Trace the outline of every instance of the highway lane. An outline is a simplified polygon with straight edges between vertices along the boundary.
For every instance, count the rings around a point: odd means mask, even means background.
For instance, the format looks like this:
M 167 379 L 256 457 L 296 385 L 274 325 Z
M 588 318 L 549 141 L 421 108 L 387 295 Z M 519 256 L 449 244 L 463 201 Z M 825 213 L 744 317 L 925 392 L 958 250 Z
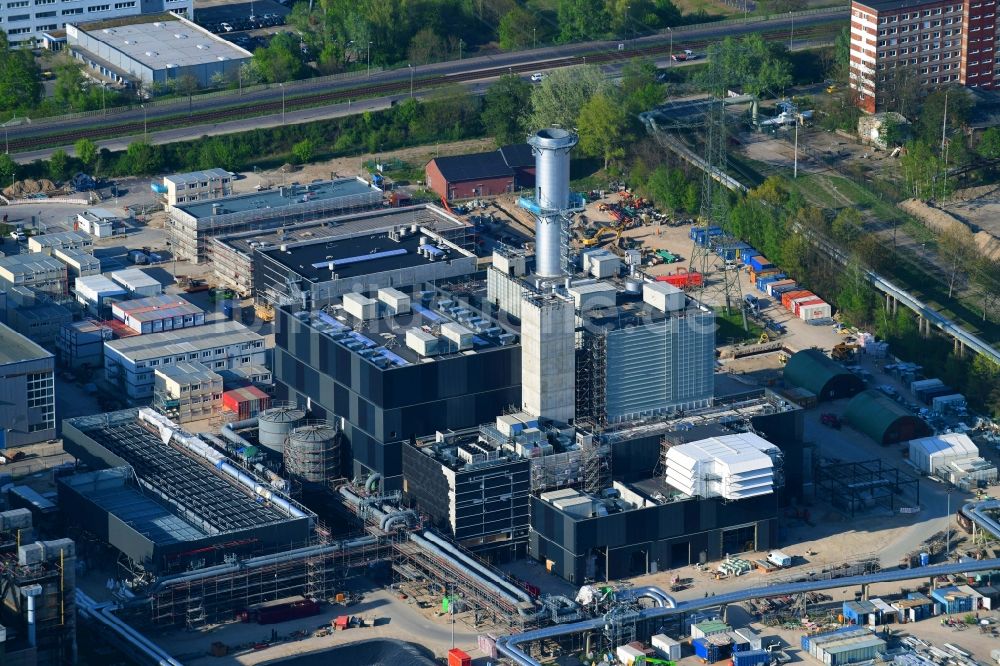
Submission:
M 98 128 L 114 128 L 128 124 L 127 131 L 143 124 L 155 126 L 167 118 L 179 120 L 178 116 L 211 113 L 236 106 L 259 107 L 263 104 L 278 105 L 284 97 L 287 106 L 294 107 L 296 99 L 310 95 L 339 93 L 331 103 L 339 103 L 350 97 L 349 91 L 356 91 L 359 96 L 369 97 L 388 87 L 397 93 L 403 88 L 407 92 L 412 77 L 414 90 L 448 82 L 443 76 L 468 81 L 476 71 L 508 67 L 510 71 L 542 70 L 585 62 L 587 57 L 606 62 L 610 59 L 622 59 L 670 48 L 670 33 L 661 33 L 623 42 L 613 41 L 593 42 L 471 58 L 467 59 L 373 73 L 369 80 L 364 73 L 334 81 L 300 81 L 247 92 L 243 95 L 200 97 L 153 106 L 136 107 L 103 115 L 42 119 L 30 124 L 9 128 L 5 134 L 14 153 L 33 148 L 24 140 L 54 133 L 78 136 L 95 133 Z M 716 23 L 680 27 L 672 32 L 674 50 L 699 45 L 730 35 L 791 30 L 793 23 L 797 32 L 847 19 L 847 8 L 833 8 L 744 23 Z M 207 120 L 197 125 L 209 128 L 219 120 Z M 114 132 L 105 132 L 103 136 L 114 137 Z

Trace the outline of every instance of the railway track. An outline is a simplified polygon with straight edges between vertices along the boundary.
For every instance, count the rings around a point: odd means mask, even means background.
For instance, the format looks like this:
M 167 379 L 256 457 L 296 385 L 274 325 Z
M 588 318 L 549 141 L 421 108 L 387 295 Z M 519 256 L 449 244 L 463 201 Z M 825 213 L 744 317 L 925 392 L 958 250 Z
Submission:
M 261 116 L 291 111 L 366 98 L 392 95 L 409 91 L 411 84 L 407 79 L 324 92 L 313 92 L 281 100 L 245 103 L 189 114 L 183 111 L 171 116 L 142 120 L 132 120 L 112 125 L 9 139 L 9 150 L 14 153 L 72 144 L 80 138 L 100 140 L 189 126 L 206 125 L 214 122 Z M 486 68 L 454 74 L 436 75 L 417 79 L 414 88 L 424 90 L 453 83 L 461 83 L 497 77 L 509 73 L 522 73 L 585 64 L 613 64 L 640 56 L 653 57 L 667 55 L 671 47 L 667 44 L 656 45 L 625 51 L 612 51 L 565 57 L 547 61 Z M 807 40 L 839 30 L 837 23 L 804 27 L 796 32 L 796 39 Z M 677 43 L 677 48 L 703 49 L 714 40 L 696 39 Z M 764 38 L 784 36 L 788 33 L 784 28 L 763 32 Z

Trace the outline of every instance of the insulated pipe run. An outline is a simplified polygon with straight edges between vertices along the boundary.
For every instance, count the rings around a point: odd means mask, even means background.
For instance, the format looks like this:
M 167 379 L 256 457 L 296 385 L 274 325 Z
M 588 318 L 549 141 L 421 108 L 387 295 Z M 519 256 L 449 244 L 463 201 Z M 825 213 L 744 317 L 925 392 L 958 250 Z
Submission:
M 463 571 L 472 579 L 479 580 L 481 585 L 492 593 L 497 596 L 504 597 L 509 602 L 515 604 L 519 603 L 519 599 L 512 596 L 509 592 L 502 589 L 488 580 L 484 580 L 483 576 L 456 560 L 453 556 L 427 540 L 418 534 L 412 533 L 410 537 L 412 541 L 422 548 L 432 553 L 441 559 L 451 561 L 458 568 Z
M 222 426 L 220 433 L 224 438 L 233 443 L 243 446 L 251 446 L 251 443 L 235 431 L 241 429 L 255 427 L 259 424 L 257 417 L 245 420 L 226 424 Z
M 184 666 L 143 635 L 119 619 L 111 612 L 109 603 L 98 604 L 92 599 L 80 590 L 76 590 L 75 595 L 78 606 L 83 614 L 94 619 L 118 634 L 127 642 L 159 666 Z
M 533 601 L 530 595 L 525 591 L 513 585 L 486 567 L 467 556 L 447 541 L 429 532 L 425 532 L 425 537 L 443 548 L 453 554 L 453 558 L 461 561 L 479 572 L 499 585 L 505 588 L 519 598 L 521 601 L 530 603 Z

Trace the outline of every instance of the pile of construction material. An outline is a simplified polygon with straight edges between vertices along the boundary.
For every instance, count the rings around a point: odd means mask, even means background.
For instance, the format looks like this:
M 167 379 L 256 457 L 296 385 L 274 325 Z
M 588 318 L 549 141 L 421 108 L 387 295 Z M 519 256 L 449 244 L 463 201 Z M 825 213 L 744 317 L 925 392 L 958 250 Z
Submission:
M 61 192 L 52 181 L 45 179 L 36 180 L 32 179 L 26 179 L 21 181 L 17 181 L 8 187 L 4 188 L 3 195 L 9 199 L 16 199 L 29 197 L 40 194 L 49 195 Z

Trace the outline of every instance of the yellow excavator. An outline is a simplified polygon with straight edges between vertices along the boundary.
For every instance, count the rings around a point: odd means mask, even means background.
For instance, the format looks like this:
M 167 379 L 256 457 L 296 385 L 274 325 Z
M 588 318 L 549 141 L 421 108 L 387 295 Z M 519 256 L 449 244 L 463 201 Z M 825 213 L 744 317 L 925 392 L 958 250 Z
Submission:
M 622 227 L 612 227 L 606 226 L 600 228 L 592 236 L 583 235 L 580 240 L 582 245 L 585 247 L 593 247 L 600 243 L 603 235 L 611 233 L 615 235 L 613 242 L 617 242 L 620 238 L 622 233 Z

